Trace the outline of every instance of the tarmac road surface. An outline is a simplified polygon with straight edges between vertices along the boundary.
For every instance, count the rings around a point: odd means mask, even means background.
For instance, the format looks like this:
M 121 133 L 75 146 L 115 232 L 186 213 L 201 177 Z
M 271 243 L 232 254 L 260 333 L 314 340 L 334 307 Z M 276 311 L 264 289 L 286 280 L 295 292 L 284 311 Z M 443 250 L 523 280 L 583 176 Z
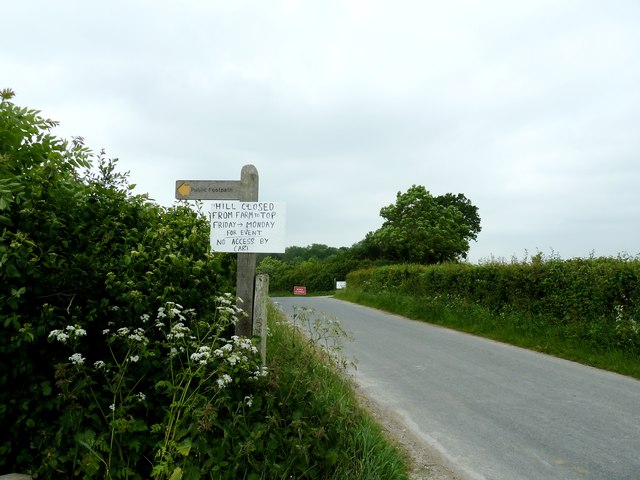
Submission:
M 273 299 L 289 315 L 293 306 L 308 307 L 338 319 L 356 337 L 345 349 L 357 359 L 356 380 L 369 398 L 400 415 L 408 427 L 430 447 L 439 451 L 453 470 L 465 479 L 510 480 L 571 480 L 575 479 L 620 480 L 640 480 L 640 381 L 537 353 L 326 297 L 283 297 Z

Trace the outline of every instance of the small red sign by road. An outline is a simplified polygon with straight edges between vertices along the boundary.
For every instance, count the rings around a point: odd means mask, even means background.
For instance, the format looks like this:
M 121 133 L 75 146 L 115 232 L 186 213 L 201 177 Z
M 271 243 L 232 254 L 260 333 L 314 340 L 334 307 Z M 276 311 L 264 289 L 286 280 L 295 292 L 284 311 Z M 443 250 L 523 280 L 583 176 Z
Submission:
M 294 286 L 293 290 L 293 294 L 296 295 L 306 295 L 306 287 L 304 286 Z

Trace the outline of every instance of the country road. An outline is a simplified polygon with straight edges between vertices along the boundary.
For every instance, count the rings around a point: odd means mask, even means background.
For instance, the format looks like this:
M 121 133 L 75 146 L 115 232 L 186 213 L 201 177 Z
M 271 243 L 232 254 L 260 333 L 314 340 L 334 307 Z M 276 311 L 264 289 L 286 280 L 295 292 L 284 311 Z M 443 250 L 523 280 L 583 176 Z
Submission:
M 508 480 L 561 480 L 586 479 L 609 480 L 640 480 L 640 381 L 544 355 L 326 297 L 283 297 L 273 299 L 290 315 L 293 305 L 309 307 L 337 318 L 356 339 L 347 345 L 347 351 L 357 359 L 356 380 L 368 397 L 400 415 L 408 427 L 431 447 L 439 451 L 454 471 L 465 479 Z

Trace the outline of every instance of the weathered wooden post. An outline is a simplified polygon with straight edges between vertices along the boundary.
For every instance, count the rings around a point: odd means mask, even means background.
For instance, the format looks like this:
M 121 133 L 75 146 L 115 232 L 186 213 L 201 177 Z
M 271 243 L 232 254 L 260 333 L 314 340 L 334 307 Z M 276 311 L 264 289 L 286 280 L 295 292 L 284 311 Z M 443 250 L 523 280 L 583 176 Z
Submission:
M 261 273 L 256 276 L 255 286 L 253 335 L 260 337 L 260 343 L 258 346 L 261 356 L 262 365 L 266 367 L 266 351 L 267 329 L 268 296 L 269 292 L 269 274 Z
M 239 320 L 235 327 L 236 335 L 240 336 L 251 337 L 253 333 L 253 325 L 254 283 L 256 268 L 256 253 L 238 253 L 237 258 L 237 273 L 236 292 L 238 299 L 237 306 L 247 314 Z M 241 169 L 240 192 L 240 201 L 248 202 L 253 201 L 258 201 L 259 187 L 259 179 L 257 169 L 252 165 L 246 165 Z

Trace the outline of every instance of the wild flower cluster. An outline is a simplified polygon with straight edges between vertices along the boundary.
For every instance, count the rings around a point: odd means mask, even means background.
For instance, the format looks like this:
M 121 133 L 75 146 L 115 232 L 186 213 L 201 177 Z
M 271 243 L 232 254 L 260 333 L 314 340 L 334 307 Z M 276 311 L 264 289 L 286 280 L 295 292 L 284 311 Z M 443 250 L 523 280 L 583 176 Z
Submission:
M 250 411 L 263 388 L 268 369 L 261 364 L 258 350 L 251 339 L 235 336 L 225 337 L 243 312 L 235 306 L 232 296 L 227 294 L 217 298 L 217 317 L 209 321 L 198 319 L 194 310 L 170 302 L 158 308 L 155 315 L 143 314 L 132 326 L 118 326 L 111 322 L 101 331 L 105 348 L 84 349 L 82 341 L 88 331 L 75 324 L 49 332 L 49 340 L 69 346 L 73 351 L 68 364 L 57 365 L 57 375 L 66 414 L 80 420 L 74 427 L 78 445 L 77 459 L 73 469 L 82 473 L 87 478 L 201 478 L 195 473 L 224 460 L 225 444 L 225 418 L 234 418 L 234 422 Z M 79 408 L 86 413 L 81 418 L 78 414 Z
M 640 351 L 640 323 L 633 314 L 627 312 L 621 304 L 619 304 L 614 307 L 615 317 L 615 329 L 619 344 L 634 351 Z
M 355 367 L 355 359 L 349 357 L 343 354 L 344 346 L 344 341 L 353 341 L 353 335 L 345 330 L 339 320 L 334 317 L 328 315 L 324 312 L 319 312 L 312 308 L 295 306 L 293 308 L 293 315 L 289 318 L 292 325 L 303 337 L 308 339 L 309 344 L 320 349 L 326 355 L 326 359 L 332 364 L 342 370 L 345 370 L 350 367 Z
M 51 331 L 48 338 L 51 340 L 54 339 L 64 344 L 71 339 L 73 341 L 80 337 L 84 337 L 87 333 L 85 329 L 81 328 L 77 325 L 68 325 L 65 329 L 61 330 L 56 329 L 56 330 Z

